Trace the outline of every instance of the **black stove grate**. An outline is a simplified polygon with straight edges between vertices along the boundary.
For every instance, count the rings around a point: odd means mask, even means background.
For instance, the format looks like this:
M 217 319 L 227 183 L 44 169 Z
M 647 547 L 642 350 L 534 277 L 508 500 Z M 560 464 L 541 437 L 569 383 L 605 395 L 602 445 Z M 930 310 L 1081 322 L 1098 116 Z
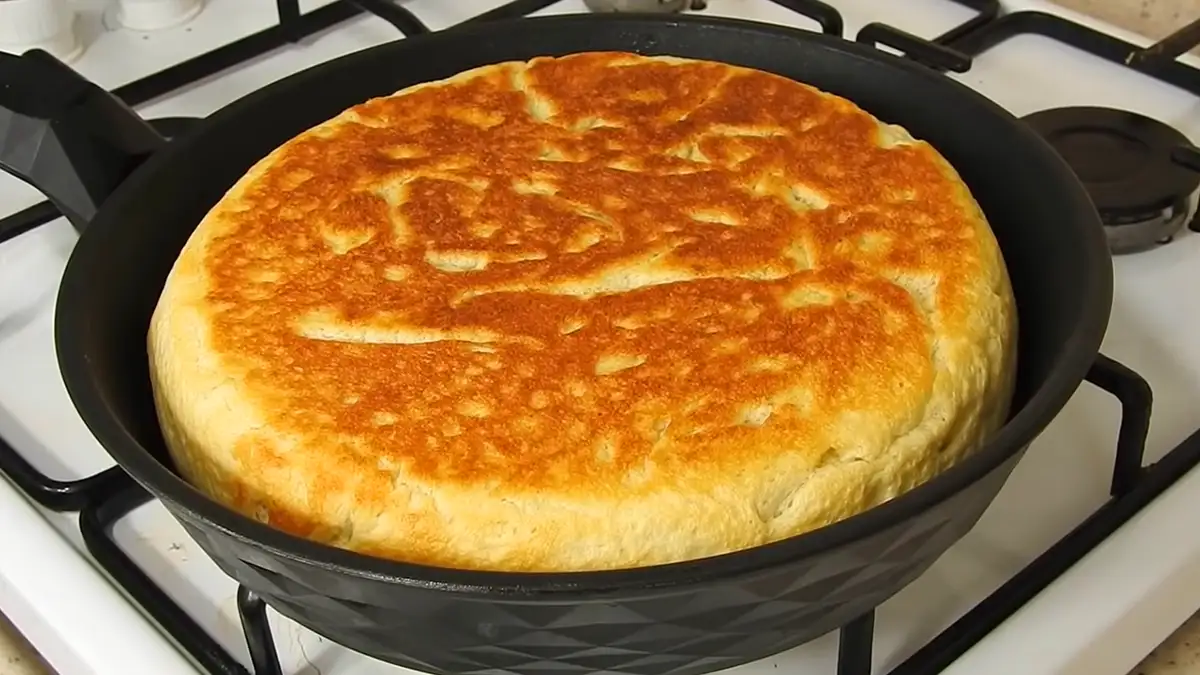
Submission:
M 1159 80 L 1200 96 L 1200 69 L 1173 59 L 1139 58 L 1147 50 L 1126 41 L 1056 15 L 1033 11 L 1021 11 L 1003 15 L 973 30 L 953 36 L 942 42 L 972 57 L 976 57 L 1010 39 L 1022 35 L 1038 35 L 1053 40 Z
M 888 675 L 939 673 L 1200 462 L 1200 431 L 1150 467 L 1143 467 L 1142 451 L 1151 413 L 1151 388 L 1138 374 L 1101 355 L 1088 375 L 1088 381 L 1117 397 L 1122 405 L 1122 419 L 1114 462 L 1111 499 L 1088 519 Z M 0 438 L 0 471 L 38 504 L 55 511 L 79 511 L 81 535 L 90 554 L 121 588 L 158 623 L 165 633 L 211 675 L 250 675 L 250 671 L 230 654 L 158 586 L 116 542 L 112 528 L 136 508 L 152 500 L 150 495 L 116 467 L 79 481 L 58 481 L 43 475 Z M 976 18 L 928 41 L 882 24 L 869 24 L 856 37 L 860 42 L 886 44 L 935 69 L 962 71 L 969 67 L 971 57 L 1015 34 L 1035 31 L 1120 63 L 1136 47 L 1050 15 L 1025 12 L 998 18 L 997 0 L 947 0 L 979 10 Z M 297 0 L 277 0 L 280 20 L 276 26 L 117 89 L 116 93 L 131 105 L 141 104 L 195 81 L 334 26 L 366 10 L 378 14 L 409 36 L 429 32 L 416 16 L 400 7 L 377 0 L 342 0 L 305 14 L 300 12 Z M 281 671 L 263 601 L 239 587 L 238 607 L 255 675 L 278 675 Z M 869 675 L 872 671 L 873 611 L 841 628 L 837 675 Z M 1200 95 L 1200 71 L 1173 62 L 1147 61 L 1130 66 Z M 44 202 L 0 221 L 0 243 L 58 217 L 54 207 Z M 813 18 L 825 32 L 841 36 L 844 24 L 833 6 L 817 0 L 772 0 L 778 4 Z M 517 18 L 552 5 L 557 0 L 517 0 L 468 20 L 477 21 Z M 179 130 L 187 120 L 156 121 L 165 130 Z
M 953 28 L 933 40 L 940 44 L 950 44 L 963 36 L 971 33 L 996 19 L 1000 14 L 1001 9 L 999 0 L 951 0 L 955 3 L 976 11 L 977 15 L 966 22 Z
M 248 671 L 211 636 L 122 550 L 114 538 L 114 526 L 136 508 L 150 501 L 151 495 L 122 473 L 125 481 L 102 498 L 90 502 L 80 510 L 79 526 L 83 541 L 90 554 L 114 582 L 144 610 L 172 640 L 176 642 L 208 675 L 250 675 Z M 261 644 L 262 640 L 248 640 L 249 645 Z
M 1118 398 L 1122 409 L 1112 475 L 1109 501 L 935 638 L 894 669 L 887 675 L 919 675 L 940 672 L 1042 591 L 1122 526 L 1134 515 L 1200 462 L 1200 430 L 1149 468 L 1143 466 L 1144 446 L 1150 423 L 1152 394 L 1149 384 L 1136 373 L 1112 359 L 1100 354 L 1087 375 L 1087 381 Z

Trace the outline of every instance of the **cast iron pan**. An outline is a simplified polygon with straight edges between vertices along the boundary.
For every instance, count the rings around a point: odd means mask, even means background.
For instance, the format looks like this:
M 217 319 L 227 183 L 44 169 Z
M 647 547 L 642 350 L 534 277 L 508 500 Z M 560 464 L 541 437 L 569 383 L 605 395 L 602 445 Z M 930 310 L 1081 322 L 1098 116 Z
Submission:
M 118 463 L 164 504 L 223 570 L 282 613 L 349 647 L 391 662 L 431 672 L 559 672 L 698 673 L 736 665 L 801 644 L 866 613 L 923 572 L 977 521 L 1027 446 L 1064 406 L 1096 358 L 1111 304 L 1111 266 L 1101 226 L 1081 186 L 1050 148 L 1000 107 L 931 69 L 842 39 L 773 26 L 706 18 L 584 15 L 481 24 L 375 47 L 296 74 L 232 104 L 169 146 L 122 105 L 45 55 L 3 58 L 0 71 L 0 130 L 9 122 L 1 163 L 43 189 L 83 231 L 64 275 L 57 306 L 56 347 L 68 392 L 85 422 Z M 716 60 L 772 71 L 834 92 L 929 141 L 955 165 L 986 212 L 1004 252 L 1020 310 L 1019 372 L 1013 417 L 977 454 L 928 483 L 880 507 L 812 533 L 755 549 L 691 562 L 625 571 L 564 574 L 508 574 L 439 569 L 370 558 L 291 537 L 219 507 L 178 478 L 168 461 L 152 407 L 145 344 L 148 321 L 168 271 L 195 224 L 252 163 L 289 138 L 360 101 L 485 64 L 591 50 L 619 50 Z M 37 150 L 22 155 L 21 134 L 46 133 Z

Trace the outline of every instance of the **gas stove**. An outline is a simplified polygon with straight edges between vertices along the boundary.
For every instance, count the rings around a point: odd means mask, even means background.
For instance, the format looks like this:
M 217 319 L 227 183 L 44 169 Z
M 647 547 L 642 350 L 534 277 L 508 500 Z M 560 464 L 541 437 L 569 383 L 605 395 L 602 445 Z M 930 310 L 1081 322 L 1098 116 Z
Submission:
M 131 13 L 141 3 L 80 0 L 44 42 L 88 78 L 111 89 L 169 134 L 264 85 L 308 66 L 428 28 L 437 31 L 461 22 L 536 14 L 643 9 L 698 12 L 788 25 L 884 42 L 883 23 L 970 57 L 970 70 L 949 74 L 1031 123 L 1063 155 L 1084 181 L 1105 222 L 1114 256 L 1115 294 L 1109 331 L 1089 380 L 1025 455 L 1001 494 L 976 528 L 921 577 L 871 615 L 800 648 L 732 670 L 745 675 L 783 671 L 818 675 L 1037 674 L 1124 675 L 1200 606 L 1200 542 L 1192 522 L 1200 504 L 1200 408 L 1200 348 L 1190 341 L 1200 317 L 1174 298 L 1200 277 L 1200 236 L 1192 232 L 1200 174 L 1186 168 L 1200 138 L 1200 60 L 1131 61 L 1128 57 L 1147 41 L 1038 0 L 826 0 L 718 0 L 679 2 L 428 0 L 389 2 L 176 0 L 172 16 Z M 129 484 L 78 418 L 59 378 L 51 335 L 55 292 L 77 234 L 30 187 L 0 175 L 0 440 L 0 518 L 7 538 L 0 548 L 0 608 L 62 675 L 151 673 L 212 674 L 397 675 L 410 672 L 351 652 L 251 601 L 196 547 L 166 510 Z

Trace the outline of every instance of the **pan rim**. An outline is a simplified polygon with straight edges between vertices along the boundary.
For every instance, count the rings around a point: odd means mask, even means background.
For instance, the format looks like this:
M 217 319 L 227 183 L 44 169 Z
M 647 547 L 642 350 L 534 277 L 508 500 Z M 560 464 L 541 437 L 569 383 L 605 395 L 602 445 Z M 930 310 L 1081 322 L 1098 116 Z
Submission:
M 123 470 L 168 507 L 174 517 L 213 529 L 283 560 L 361 579 L 499 600 L 595 600 L 682 591 L 708 582 L 740 578 L 831 550 L 894 526 L 974 485 L 1028 446 L 1059 413 L 1082 382 L 1098 353 L 1110 317 L 1113 288 L 1111 260 L 1096 211 L 1064 162 L 1032 130 L 1022 129 L 1030 153 L 1049 171 L 1062 173 L 1062 199 L 1095 225 L 1091 232 L 1079 221 L 1081 256 L 1109 263 L 1088 265 L 1080 282 L 1089 292 L 1078 322 L 1062 348 L 1063 356 L 1022 408 L 975 453 L 930 480 L 882 504 L 816 530 L 752 548 L 699 559 L 628 569 L 539 573 L 452 569 L 372 557 L 287 534 L 228 509 L 196 490 L 139 443 L 111 407 L 82 349 L 63 349 L 89 328 L 82 312 L 57 309 L 85 305 L 81 301 L 95 275 L 91 271 L 103 257 L 104 234 L 115 228 L 157 168 L 179 161 L 200 134 L 189 134 L 149 159 L 118 187 L 77 242 L 61 279 L 55 314 L 55 351 L 68 396 L 91 433 Z M 921 78 L 945 80 L 938 86 L 957 88 L 961 99 L 974 99 L 975 107 L 1018 124 L 1015 117 L 979 93 L 924 66 L 842 38 L 771 24 L 716 17 L 611 14 L 603 15 L 557 15 L 459 27 L 372 47 L 295 72 L 214 112 L 200 127 L 215 129 L 283 89 L 297 87 L 387 53 L 394 58 L 417 52 L 435 42 L 518 36 L 521 30 L 546 30 L 582 23 L 606 22 L 632 28 L 712 31 L 722 35 L 746 31 L 760 37 L 815 42 L 850 59 L 874 61 Z M 652 41 L 642 49 L 654 53 Z

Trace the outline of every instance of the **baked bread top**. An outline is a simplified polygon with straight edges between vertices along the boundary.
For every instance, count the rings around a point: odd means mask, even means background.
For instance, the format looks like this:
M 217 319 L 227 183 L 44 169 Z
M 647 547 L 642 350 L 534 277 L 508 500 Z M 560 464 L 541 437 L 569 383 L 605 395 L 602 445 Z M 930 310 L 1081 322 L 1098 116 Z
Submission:
M 910 489 L 961 458 L 1003 422 L 1012 390 L 1017 316 L 998 244 L 964 183 L 933 148 L 838 97 L 772 74 L 711 62 L 615 53 L 585 54 L 487 66 L 363 103 L 289 141 L 256 164 L 207 215 L 185 246 L 166 283 L 149 331 L 150 372 L 166 442 L 182 475 L 215 500 L 290 533 L 373 555 L 449 567 L 514 571 L 570 571 L 634 567 L 701 557 L 759 545 L 841 520 Z

